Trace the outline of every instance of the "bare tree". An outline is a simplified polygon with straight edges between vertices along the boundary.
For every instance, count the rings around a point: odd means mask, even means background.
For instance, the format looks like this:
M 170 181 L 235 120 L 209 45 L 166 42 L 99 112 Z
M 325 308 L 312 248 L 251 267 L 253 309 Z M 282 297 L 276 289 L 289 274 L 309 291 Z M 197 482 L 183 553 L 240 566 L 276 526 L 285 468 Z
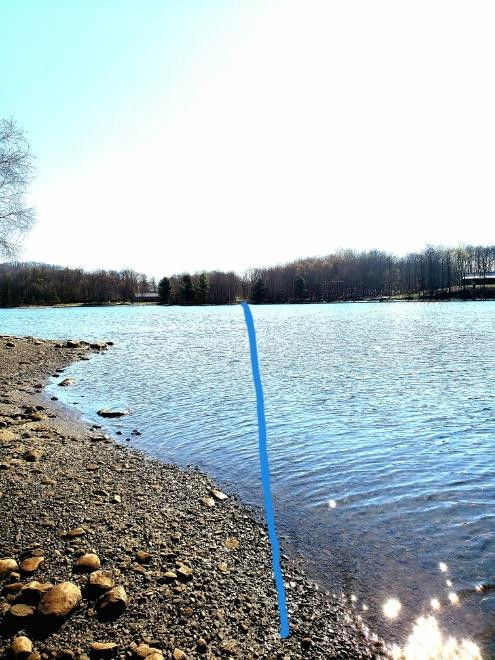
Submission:
M 0 254 L 10 258 L 16 254 L 20 246 L 21 239 L 32 226 L 34 219 L 34 210 L 27 205 L 25 198 L 26 190 L 32 175 L 33 159 L 24 133 L 13 120 L 1 119 L 0 124 Z

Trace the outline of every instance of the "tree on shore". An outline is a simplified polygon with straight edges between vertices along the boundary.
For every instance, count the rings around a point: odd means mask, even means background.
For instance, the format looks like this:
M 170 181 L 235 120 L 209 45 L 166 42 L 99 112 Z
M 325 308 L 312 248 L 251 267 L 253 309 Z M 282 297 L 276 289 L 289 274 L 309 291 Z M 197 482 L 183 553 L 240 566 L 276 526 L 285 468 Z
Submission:
M 163 277 L 160 281 L 158 285 L 158 292 L 161 304 L 168 304 L 170 299 L 170 295 L 171 287 L 169 278 Z
M 28 206 L 25 197 L 27 189 L 32 176 L 33 160 L 27 140 L 24 133 L 13 120 L 1 119 L 0 124 L 0 255 L 4 255 L 8 258 L 12 258 L 18 251 L 22 238 L 31 227 L 34 221 L 34 210 Z
M 192 281 L 190 274 L 186 273 L 181 276 L 180 281 L 179 287 L 180 295 L 180 302 L 183 304 L 189 305 L 194 303 L 195 293 Z
M 254 283 L 251 292 L 250 298 L 252 303 L 258 304 L 263 303 L 266 298 L 266 288 L 261 278 L 258 278 Z
M 203 272 L 198 276 L 198 281 L 196 287 L 196 302 L 199 304 L 205 304 L 208 300 L 208 296 L 209 286 L 207 274 Z
M 295 300 L 300 302 L 306 298 L 307 291 L 306 293 L 305 283 L 304 279 L 301 274 L 298 274 L 294 280 L 294 296 Z

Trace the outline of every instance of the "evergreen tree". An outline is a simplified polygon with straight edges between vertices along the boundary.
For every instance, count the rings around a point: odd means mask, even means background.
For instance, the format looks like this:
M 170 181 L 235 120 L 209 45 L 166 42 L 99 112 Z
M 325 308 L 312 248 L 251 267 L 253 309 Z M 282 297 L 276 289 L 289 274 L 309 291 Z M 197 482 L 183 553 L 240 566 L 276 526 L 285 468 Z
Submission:
M 208 300 L 209 285 L 208 280 L 207 274 L 203 271 L 199 276 L 197 285 L 196 290 L 196 302 L 199 304 L 205 304 Z
M 167 277 L 163 277 L 160 281 L 158 285 L 158 292 L 161 304 L 168 304 L 170 297 L 170 292 L 171 288 L 170 285 L 170 281 Z
M 301 301 L 305 299 L 307 294 L 305 286 L 305 281 L 301 274 L 298 274 L 294 280 L 294 287 L 293 285 L 294 293 L 294 297 L 297 301 Z
M 252 303 L 258 304 L 264 302 L 266 297 L 266 288 L 261 277 L 254 282 L 252 287 L 251 292 L 250 298 Z
M 193 285 L 191 276 L 186 273 L 181 276 L 180 281 L 180 302 L 183 304 L 194 304 L 195 293 Z

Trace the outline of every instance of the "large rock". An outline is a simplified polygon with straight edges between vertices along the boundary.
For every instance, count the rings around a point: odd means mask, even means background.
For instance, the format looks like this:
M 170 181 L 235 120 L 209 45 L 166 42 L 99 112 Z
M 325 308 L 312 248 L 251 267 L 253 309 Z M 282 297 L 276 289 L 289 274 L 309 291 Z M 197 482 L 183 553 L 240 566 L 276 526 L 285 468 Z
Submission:
M 117 616 L 122 613 L 127 606 L 128 601 L 128 597 L 123 587 L 118 586 L 111 589 L 98 598 L 97 605 L 98 609 L 102 615 L 109 616 Z
M 82 599 L 82 595 L 78 586 L 70 582 L 63 582 L 46 592 L 42 598 L 38 607 L 38 611 L 41 616 L 52 617 L 60 619 L 66 617 L 75 609 Z
M 5 577 L 9 575 L 18 569 L 18 564 L 14 559 L 10 558 L 0 559 L 0 578 Z

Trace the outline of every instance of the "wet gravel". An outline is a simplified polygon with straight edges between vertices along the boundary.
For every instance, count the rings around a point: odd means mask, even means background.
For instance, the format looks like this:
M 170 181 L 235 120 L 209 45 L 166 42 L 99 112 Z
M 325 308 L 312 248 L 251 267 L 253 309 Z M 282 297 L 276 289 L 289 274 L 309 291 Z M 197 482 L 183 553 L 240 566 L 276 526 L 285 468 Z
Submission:
M 383 645 L 369 634 L 351 608 L 340 596 L 324 593 L 305 576 L 300 558 L 283 556 L 282 568 L 286 582 L 291 636 L 281 641 L 269 543 L 264 525 L 230 493 L 223 499 L 207 475 L 159 462 L 112 440 L 97 428 L 84 425 L 69 412 L 45 399 L 42 387 L 49 375 L 62 372 L 66 365 L 112 347 L 77 342 L 56 342 L 0 335 L 0 656 L 8 653 L 33 660 L 55 658 L 87 660 L 89 656 L 183 660 L 187 658 L 328 658 L 351 659 L 384 657 Z M 50 603 L 45 597 L 51 586 L 65 582 L 77 586 L 70 592 L 82 595 L 69 603 L 65 616 L 47 615 Z M 18 636 L 26 636 L 32 643 L 32 653 L 24 639 L 11 646 Z M 101 580 L 100 591 L 88 583 Z

